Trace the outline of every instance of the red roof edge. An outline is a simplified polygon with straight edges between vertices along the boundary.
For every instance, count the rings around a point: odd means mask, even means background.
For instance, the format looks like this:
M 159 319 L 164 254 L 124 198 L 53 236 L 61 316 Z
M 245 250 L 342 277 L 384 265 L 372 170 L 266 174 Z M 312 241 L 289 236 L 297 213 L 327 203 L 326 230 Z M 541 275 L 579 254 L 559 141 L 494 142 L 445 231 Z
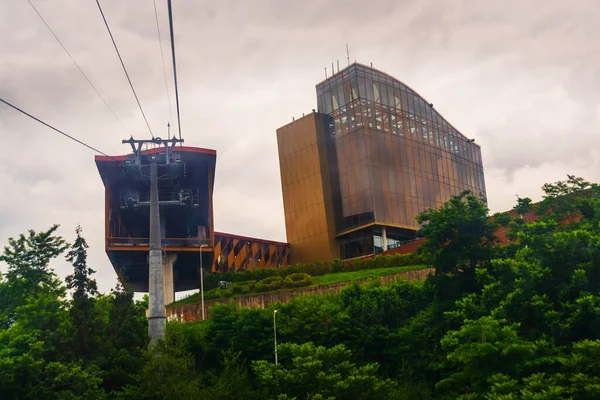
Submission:
M 196 147 L 182 146 L 176 146 L 173 150 L 177 152 L 200 153 L 210 155 L 216 155 L 216 150 Z M 127 156 L 125 155 L 114 156 L 110 156 L 96 155 L 94 159 L 96 161 L 108 161 L 106 162 L 115 161 L 125 161 Z M 164 149 L 161 147 L 156 147 L 158 148 L 149 149 L 141 152 L 144 154 L 152 154 L 161 152 Z
M 289 246 L 289 243 L 282 242 L 270 240 L 255 238 L 243 236 L 232 234 L 224 233 L 215 231 L 214 234 L 216 236 L 229 237 L 227 238 L 240 239 L 250 241 L 260 242 L 274 244 L 278 245 Z

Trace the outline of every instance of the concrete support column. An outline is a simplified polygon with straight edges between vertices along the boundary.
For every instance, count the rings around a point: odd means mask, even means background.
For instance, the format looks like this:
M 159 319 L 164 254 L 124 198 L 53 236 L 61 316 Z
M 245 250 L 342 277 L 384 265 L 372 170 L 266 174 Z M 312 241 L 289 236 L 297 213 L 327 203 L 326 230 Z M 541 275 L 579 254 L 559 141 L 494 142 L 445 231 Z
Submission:
M 158 199 L 157 174 L 157 166 L 154 161 L 150 166 L 150 180 L 151 184 L 150 199 L 150 238 L 149 261 L 149 299 L 148 322 L 148 332 L 150 340 L 150 345 L 152 345 L 159 339 L 164 337 L 164 333 L 166 321 L 164 298 L 163 268 L 162 257 L 160 219 Z
M 173 266 L 177 259 L 177 254 L 167 254 L 163 259 L 163 267 L 164 289 L 164 304 L 167 305 L 175 301 L 175 297 L 174 282 L 175 278 L 173 270 Z
M 160 214 L 160 234 L 162 239 L 166 238 L 166 218 L 164 214 Z
M 388 245 L 386 227 L 384 226 L 382 226 L 382 243 L 383 251 L 387 251 L 388 249 Z

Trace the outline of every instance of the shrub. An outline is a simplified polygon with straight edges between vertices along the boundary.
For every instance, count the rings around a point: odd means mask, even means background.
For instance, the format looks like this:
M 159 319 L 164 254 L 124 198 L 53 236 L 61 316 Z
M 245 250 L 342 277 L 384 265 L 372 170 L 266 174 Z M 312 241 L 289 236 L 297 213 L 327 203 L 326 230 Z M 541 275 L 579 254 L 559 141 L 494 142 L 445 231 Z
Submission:
M 287 276 L 284 281 L 284 287 L 292 288 L 308 286 L 312 284 L 312 277 L 305 273 L 296 273 Z
M 334 272 L 338 272 L 342 271 L 344 267 L 344 263 L 341 259 L 337 258 L 333 261 L 332 265 L 333 269 Z
M 280 268 L 266 268 L 241 272 L 214 273 L 205 275 L 205 289 L 217 288 L 220 282 L 225 281 L 233 284 L 246 282 L 261 281 L 271 278 L 277 278 L 284 279 L 291 275 L 301 273 L 313 276 L 321 276 L 329 273 L 338 272 L 351 272 L 360 270 L 414 265 L 423 263 L 423 257 L 414 253 L 408 254 L 380 255 L 369 258 L 361 258 L 343 261 L 338 259 L 307 264 L 300 263 Z M 246 293 L 245 288 L 238 286 L 237 293 Z M 273 290 L 277 289 L 263 289 L 262 291 Z
M 264 292 L 276 290 L 281 288 L 283 284 L 283 278 L 279 276 L 274 276 L 258 281 L 255 285 L 255 291 L 260 292 Z
M 232 283 L 231 287 L 233 294 L 244 294 L 252 292 L 255 286 L 256 282 L 256 280 L 249 280 L 251 281 L 238 282 Z
M 205 292 L 205 299 L 211 300 L 212 299 L 217 299 L 229 297 L 233 294 L 233 291 L 231 287 L 226 287 L 228 288 L 215 288 Z

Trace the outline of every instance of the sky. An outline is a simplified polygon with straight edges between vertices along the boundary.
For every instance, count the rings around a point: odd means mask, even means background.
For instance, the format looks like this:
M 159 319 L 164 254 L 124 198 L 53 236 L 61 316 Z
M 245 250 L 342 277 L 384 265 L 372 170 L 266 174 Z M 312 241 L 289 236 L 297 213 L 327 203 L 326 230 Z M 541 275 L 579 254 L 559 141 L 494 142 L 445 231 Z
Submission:
M 600 183 L 600 13 L 595 0 L 559 1 L 508 0 L 504 1 L 458 0 L 284 1 L 268 0 L 208 2 L 173 0 L 182 135 L 186 145 L 216 149 L 217 163 L 214 199 L 215 231 L 286 241 L 275 129 L 316 108 L 315 84 L 331 73 L 331 62 L 347 66 L 346 43 L 350 50 L 350 60 L 372 65 L 404 82 L 425 97 L 455 127 L 482 146 L 488 202 L 492 212 L 510 210 L 518 196 L 540 200 L 542 184 L 564 179 L 570 173 Z M 66 0 L 31 0 L 119 118 L 110 111 L 79 72 L 26 0 L 0 0 L 0 97 L 110 155 L 128 152 L 121 140 L 129 137 L 146 138 L 149 134 L 94 1 Z M 90 245 L 88 263 L 95 271 L 100 291 L 108 292 L 117 278 L 104 251 L 104 189 L 93 159 L 95 153 L 0 104 L 0 181 L 4 189 L 0 201 L 0 244 L 30 229 L 41 231 L 56 223 L 65 239 L 73 240 L 78 223 Z M 158 39 L 152 0 L 102 0 L 103 9 L 154 134 L 165 137 L 168 120 L 176 130 L 176 120 L 166 1 L 156 0 L 162 43 Z M 61 278 L 73 269 L 62 257 L 51 264 Z M 170 112 L 159 44 L 165 53 L 171 108 Z

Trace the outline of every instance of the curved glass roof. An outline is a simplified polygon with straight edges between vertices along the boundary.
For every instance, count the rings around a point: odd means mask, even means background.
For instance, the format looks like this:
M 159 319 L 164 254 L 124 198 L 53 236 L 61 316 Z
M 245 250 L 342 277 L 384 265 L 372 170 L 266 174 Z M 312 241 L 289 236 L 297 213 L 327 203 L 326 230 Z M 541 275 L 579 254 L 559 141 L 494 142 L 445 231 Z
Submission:
M 364 99 L 390 107 L 394 107 L 400 111 L 425 118 L 438 123 L 449 128 L 468 142 L 469 139 L 445 119 L 438 111 L 433 108 L 433 104 L 429 102 L 417 92 L 404 83 L 388 74 L 374 68 L 355 62 L 332 76 L 324 80 L 316 85 L 318 98 L 318 110 L 323 113 L 328 114 L 358 98 Z M 371 85 L 361 85 L 360 78 L 364 78 L 375 83 L 371 89 Z M 332 97 L 330 107 L 328 99 L 324 98 L 327 93 Z M 343 88 L 350 84 L 349 91 Z M 352 95 L 346 97 L 344 92 Z M 393 88 L 392 92 L 388 88 Z M 378 86 L 382 84 L 386 86 Z

